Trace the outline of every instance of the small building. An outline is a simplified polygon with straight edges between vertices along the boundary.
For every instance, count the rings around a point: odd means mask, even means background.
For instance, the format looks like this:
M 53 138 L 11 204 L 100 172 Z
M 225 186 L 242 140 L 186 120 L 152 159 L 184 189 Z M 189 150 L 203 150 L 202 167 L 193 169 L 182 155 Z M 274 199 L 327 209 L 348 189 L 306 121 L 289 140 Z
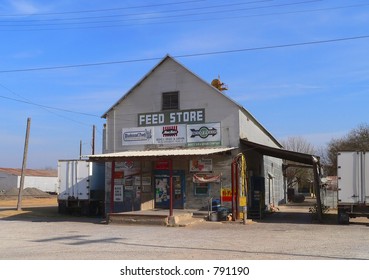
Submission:
M 52 193 L 57 193 L 57 188 L 58 184 L 57 177 L 57 170 L 44 170 L 26 169 L 24 175 L 24 188 L 36 188 L 42 191 Z M 21 175 L 22 169 L 12 168 L 0 168 L 0 191 L 4 190 L 8 190 L 12 188 L 20 188 Z
M 166 56 L 119 100 L 101 116 L 106 119 L 103 136 L 103 154 L 89 156 L 89 160 L 106 162 L 106 213 L 162 208 L 195 209 L 208 209 L 212 201 L 219 200 L 221 204 L 232 209 L 233 217 L 242 217 L 242 210 L 247 205 L 248 216 L 259 215 L 265 210 L 286 200 L 286 193 L 283 183 L 282 160 L 286 155 L 299 158 L 300 154 L 285 154 L 280 143 L 246 109 L 228 97 L 225 93 L 199 77 L 170 56 Z

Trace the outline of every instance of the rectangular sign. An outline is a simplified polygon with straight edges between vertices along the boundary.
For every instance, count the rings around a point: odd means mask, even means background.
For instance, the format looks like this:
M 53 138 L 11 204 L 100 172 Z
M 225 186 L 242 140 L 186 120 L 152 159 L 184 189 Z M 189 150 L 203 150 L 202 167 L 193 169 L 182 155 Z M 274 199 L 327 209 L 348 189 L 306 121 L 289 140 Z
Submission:
M 193 110 L 170 111 L 160 112 L 146 113 L 138 114 L 138 127 L 149 126 L 165 125 L 184 124 L 190 124 L 205 123 L 205 109 L 191 109 Z
M 154 127 L 154 144 L 185 144 L 186 142 L 186 125 L 166 125 L 164 126 L 158 126 Z
M 151 127 L 142 127 L 138 128 L 123 128 L 122 131 L 122 145 L 140 145 L 153 144 L 153 128 Z
M 203 124 L 187 125 L 187 145 L 190 146 L 214 145 L 221 145 L 221 136 L 220 123 L 207 123 Z
M 155 168 L 157 170 L 169 170 L 169 160 L 157 160 L 155 163 L 154 169 Z
M 151 177 L 149 176 L 142 176 L 142 186 L 151 186 Z M 134 183 L 136 186 L 141 186 L 141 177 L 139 176 L 135 176 L 134 179 L 135 180 Z
M 123 200 L 123 185 L 118 185 L 114 186 L 114 202 L 122 202 Z
M 231 202 L 232 200 L 232 191 L 231 187 L 222 187 L 221 190 L 221 201 L 224 202 Z
M 194 160 L 190 160 L 190 172 L 212 172 L 212 159 L 192 159 Z

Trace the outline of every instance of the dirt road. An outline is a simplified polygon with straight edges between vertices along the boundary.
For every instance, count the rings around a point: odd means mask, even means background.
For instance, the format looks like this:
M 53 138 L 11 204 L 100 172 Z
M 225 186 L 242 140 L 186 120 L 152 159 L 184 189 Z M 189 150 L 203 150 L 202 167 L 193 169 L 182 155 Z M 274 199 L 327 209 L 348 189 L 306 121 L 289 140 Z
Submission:
M 42 198 L 27 198 L 27 197 L 22 199 L 22 205 L 23 207 L 42 206 L 57 206 L 57 197 L 55 196 L 50 196 L 52 197 Z M 13 198 L 1 199 L 0 197 L 0 207 L 17 207 L 17 202 L 19 201 L 15 198 Z
M 211 259 L 286 260 L 292 259 L 309 260 L 351 259 L 349 260 L 369 259 L 369 226 L 367 219 L 354 219 L 349 226 L 336 225 L 334 215 L 327 217 L 325 225 L 313 222 L 307 207 L 281 207 L 278 212 L 268 216 L 263 220 L 244 225 L 240 223 L 202 222 L 186 227 L 176 227 L 121 225 L 106 224 L 103 219 L 63 216 L 58 215 L 56 206 L 50 207 L 26 208 L 24 213 L 5 215 L 6 211 L 15 210 L 0 210 L 0 252 L 0 259 L 82 259 L 100 260 L 109 259 L 145 260 L 156 259 L 200 259 L 207 260 Z

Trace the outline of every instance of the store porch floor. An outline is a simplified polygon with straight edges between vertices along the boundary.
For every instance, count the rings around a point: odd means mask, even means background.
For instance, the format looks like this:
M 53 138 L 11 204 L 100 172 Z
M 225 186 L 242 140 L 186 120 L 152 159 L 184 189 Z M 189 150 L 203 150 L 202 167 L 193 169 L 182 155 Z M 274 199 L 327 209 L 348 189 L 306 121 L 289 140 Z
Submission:
M 174 226 L 187 226 L 196 223 L 201 222 L 206 220 L 208 216 L 208 211 L 204 211 L 187 209 L 174 209 L 172 218 L 168 215 L 170 214 L 168 209 L 152 209 L 148 210 L 145 210 L 128 212 L 112 213 L 107 214 L 107 223 L 112 224 L 136 224 L 151 225 Z

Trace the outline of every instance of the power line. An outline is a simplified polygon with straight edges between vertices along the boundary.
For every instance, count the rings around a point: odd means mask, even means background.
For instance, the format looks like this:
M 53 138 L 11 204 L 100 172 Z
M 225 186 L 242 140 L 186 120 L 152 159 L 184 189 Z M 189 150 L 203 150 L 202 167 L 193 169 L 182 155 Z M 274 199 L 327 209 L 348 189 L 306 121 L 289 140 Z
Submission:
M 212 55 L 223 54 L 240 52 L 253 51 L 272 49 L 291 47 L 319 44 L 330 43 L 345 41 L 363 39 L 368 39 L 369 35 L 364 35 L 362 36 L 348 37 L 344 38 L 340 38 L 324 40 L 312 41 L 299 43 L 295 43 L 279 45 L 268 46 L 260 47 L 249 48 L 232 50 L 228 50 L 211 52 L 194 54 L 185 55 L 181 55 L 175 56 L 176 58 L 185 57 L 192 57 L 199 56 Z
M 2 27 L 22 27 L 26 26 L 28 27 L 51 26 L 74 25 L 89 24 L 112 23 L 139 21 L 156 20 L 166 19 L 171 18 L 178 18 L 198 16 L 204 15 L 224 13 L 230 13 L 243 11 L 264 9 L 273 8 L 277 8 L 289 6 L 294 6 L 304 4 L 323 1 L 321 0 L 309 0 L 305 1 L 277 4 L 263 6 L 232 9 L 223 9 L 223 8 L 232 6 L 250 4 L 248 3 L 242 3 L 226 4 L 213 6 L 192 8 L 177 10 L 164 11 L 160 11 L 160 13 L 168 13 L 185 11 L 194 10 L 203 10 L 208 9 L 217 8 L 221 7 L 222 9 L 213 11 L 194 12 L 185 14 L 181 14 L 161 16 L 154 16 L 142 18 L 143 17 L 129 19 L 129 18 L 114 20 L 88 21 L 59 23 L 51 22 L 49 21 L 80 20 L 95 18 L 123 17 L 138 16 L 153 14 L 152 12 L 148 13 L 131 14 L 117 15 L 108 15 L 97 17 L 86 17 L 80 18 L 62 19 L 42 20 L 44 21 L 48 21 L 51 23 L 40 23 L 32 24 L 31 21 L 27 21 L 26 20 L 27 24 L 19 24 L 15 23 L 9 24 L 3 24 Z M 259 2 L 271 1 L 269 0 L 262 1 L 254 1 Z M 38 22 L 40 20 L 32 20 Z
M 201 7 L 195 7 L 179 9 L 172 10 L 156 11 L 136 13 L 124 14 L 105 15 L 97 16 L 78 17 L 66 18 L 42 19 L 31 19 L 19 20 L 13 21 L 15 20 L 10 20 L 6 21 L 2 20 L 0 22 L 12 22 L 10 23 L 19 22 L 23 22 L 27 23 L 36 22 L 59 21 L 77 20 L 92 19 L 109 18 L 124 17 L 141 16 L 160 13 L 161 14 L 198 10 L 202 10 L 218 8 L 222 8 L 221 10 L 213 11 L 212 13 L 228 12 L 223 9 L 225 7 L 238 6 L 264 2 L 269 2 L 274 0 L 259 0 L 257 1 L 252 1 L 236 3 L 231 3 Z M 275 5 L 269 5 L 271 6 L 266 6 L 250 8 L 245 9 L 259 9 L 264 8 L 275 7 Z M 306 2 L 313 2 L 320 1 L 322 0 L 311 0 Z M 153 18 L 144 17 L 144 20 L 153 19 Z M 292 5 L 291 4 L 282 4 L 278 6 Z M 154 17 L 154 19 L 161 18 L 167 18 L 165 17 Z M 176 15 L 176 17 L 181 16 L 188 16 L 186 15 Z M 141 20 L 139 19 L 126 19 L 129 20 Z M 239 11 L 240 9 L 235 10 L 230 11 Z M 94 23 L 93 21 L 89 23 Z
M 188 0 L 190 1 L 173 2 L 157 4 L 145 5 L 136 6 L 124 7 L 113 8 L 103 9 L 88 10 L 72 11 L 60 12 L 40 13 L 16 14 L 4 15 L 0 15 L 0 17 L 15 17 L 34 16 L 38 16 L 59 15 L 69 14 L 84 13 L 88 13 L 103 12 L 110 11 L 125 10 L 132 9 L 145 8 L 154 7 L 165 6 L 182 4 L 186 4 L 196 2 L 202 2 L 206 0 Z
M 4 96 L 0 96 L 0 98 L 6 99 L 14 101 L 28 104 L 40 107 L 41 108 L 49 113 L 53 114 L 59 117 L 73 122 L 81 125 L 90 127 L 92 125 L 71 118 L 64 115 L 59 114 L 51 110 L 51 109 L 71 113 L 77 114 L 86 115 L 86 113 L 78 112 L 64 109 L 47 106 L 42 105 L 34 102 L 18 94 L 9 88 L 5 86 L 2 84 L 0 84 L 0 88 L 1 87 L 13 94 L 23 99 L 24 100 L 21 100 Z M 87 114 L 89 115 L 87 116 L 95 116 L 93 115 Z
M 88 29 L 98 29 L 105 28 L 124 27 L 142 25 L 164 24 L 168 24 L 190 22 L 218 21 L 223 20 L 229 20 L 249 18 L 269 16 L 291 15 L 312 12 L 319 12 L 342 9 L 363 7 L 364 6 L 369 6 L 369 2 L 360 4 L 341 6 L 322 8 L 300 10 L 281 12 L 274 12 L 257 14 L 247 15 L 237 15 L 225 16 L 213 18 L 206 18 L 194 19 L 196 18 L 165 21 L 153 21 L 147 22 L 148 19 L 155 20 L 159 20 L 163 18 L 176 18 L 185 17 L 190 15 L 182 15 L 162 17 L 154 17 L 142 19 L 138 18 L 134 19 L 112 20 L 99 21 L 91 22 L 85 22 L 65 23 L 64 25 L 71 25 L 94 24 L 99 24 L 99 25 L 87 26 L 58 27 L 52 28 L 40 28 L 41 26 L 54 25 L 52 26 L 58 25 L 62 26 L 63 24 L 54 24 L 52 23 L 48 24 L 30 25 L 26 25 L 27 27 L 32 26 L 36 28 L 8 29 L 3 28 L 7 26 L 16 28 L 26 26 L 24 25 L 10 25 L 0 26 L 0 28 L 3 27 L 0 31 L 22 32 L 23 31 L 46 31 L 65 30 Z M 136 22 L 121 24 L 125 21 L 136 21 Z M 110 24 L 100 25 L 107 22 L 115 23 L 117 24 Z M 239 9 L 233 11 L 239 11 Z M 232 12 L 229 9 L 228 12 Z M 292 3 L 287 4 L 291 5 Z
M 363 36 L 347 37 L 339 38 L 323 40 L 311 41 L 306 42 L 285 44 L 277 45 L 266 46 L 247 48 L 209 52 L 189 54 L 177 55 L 172 56 L 175 58 L 182 58 L 202 56 L 226 54 L 233 53 L 264 50 L 273 49 L 311 45 L 331 43 L 347 41 L 353 40 L 368 39 L 369 35 L 361 35 Z M 9 73 L 24 72 L 37 71 L 54 70 L 70 68 L 75 68 L 88 67 L 108 65 L 120 64 L 142 62 L 159 60 L 163 57 L 155 57 L 151 58 L 146 58 L 127 60 L 100 62 L 80 64 L 57 66 L 30 68 L 17 69 L 9 70 L 0 70 L 0 74 L 3 73 Z
M 14 101 L 32 105 L 48 109 L 56 110 L 70 113 L 82 115 L 96 117 L 100 118 L 101 117 L 93 114 L 81 112 L 71 110 L 60 108 L 49 106 L 42 105 L 28 100 L 23 100 L 9 97 L 0 95 L 0 98 L 6 99 Z M 5 88 L 7 88 L 2 85 L 0 85 L 1 86 Z

